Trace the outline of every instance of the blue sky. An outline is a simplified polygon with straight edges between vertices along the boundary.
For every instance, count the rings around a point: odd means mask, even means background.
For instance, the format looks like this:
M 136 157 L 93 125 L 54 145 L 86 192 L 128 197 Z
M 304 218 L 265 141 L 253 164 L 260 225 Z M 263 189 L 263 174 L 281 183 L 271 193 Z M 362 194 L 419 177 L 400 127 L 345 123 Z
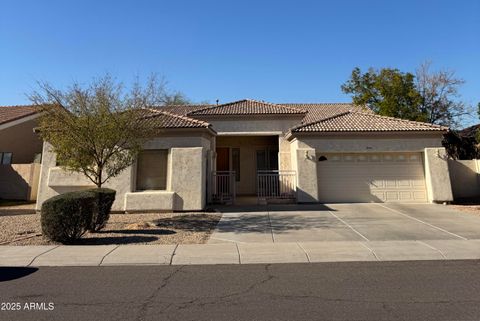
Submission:
M 480 1 L 405 0 L 399 1 L 239 1 L 120 1 L 0 1 L 0 105 L 29 103 L 25 95 L 35 87 L 35 80 L 46 80 L 61 88 L 75 81 L 86 82 L 106 72 L 128 82 L 138 75 L 145 77 L 154 72 L 166 77 L 171 88 L 182 91 L 194 101 L 225 102 L 245 98 L 261 99 L 273 102 L 346 102 L 351 99 L 340 91 L 340 86 L 349 76 L 353 67 L 395 67 L 405 71 L 413 71 L 422 61 L 431 60 L 434 68 L 447 68 L 455 70 L 466 82 L 461 91 L 464 101 L 473 105 L 480 101 Z

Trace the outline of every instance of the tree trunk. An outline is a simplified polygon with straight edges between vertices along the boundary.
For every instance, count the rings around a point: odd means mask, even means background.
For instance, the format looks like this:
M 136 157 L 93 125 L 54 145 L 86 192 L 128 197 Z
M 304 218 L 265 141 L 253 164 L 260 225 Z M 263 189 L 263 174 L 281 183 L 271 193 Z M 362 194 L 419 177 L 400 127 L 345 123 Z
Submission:
M 102 186 L 102 180 L 103 168 L 99 167 L 98 170 L 97 180 L 96 184 L 97 188 L 101 188 Z

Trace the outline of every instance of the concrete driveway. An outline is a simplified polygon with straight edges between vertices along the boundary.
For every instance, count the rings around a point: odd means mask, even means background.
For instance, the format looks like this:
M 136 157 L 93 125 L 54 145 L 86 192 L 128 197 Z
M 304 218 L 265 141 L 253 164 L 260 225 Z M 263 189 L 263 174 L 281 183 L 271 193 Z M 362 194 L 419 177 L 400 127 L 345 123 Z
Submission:
M 418 204 L 371 203 L 363 204 L 287 205 L 281 205 L 257 207 L 225 207 L 218 209 L 224 213 L 222 218 L 208 243 L 224 243 L 228 242 L 247 243 L 311 242 L 361 241 L 365 242 L 386 241 L 458 240 L 480 239 L 480 218 L 469 214 L 463 213 L 443 205 L 425 204 Z

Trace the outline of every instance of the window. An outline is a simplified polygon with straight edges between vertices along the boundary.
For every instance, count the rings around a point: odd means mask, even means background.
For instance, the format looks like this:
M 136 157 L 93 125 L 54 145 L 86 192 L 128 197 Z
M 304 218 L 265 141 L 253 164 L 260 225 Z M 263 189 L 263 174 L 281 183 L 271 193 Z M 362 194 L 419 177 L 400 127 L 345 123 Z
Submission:
M 267 149 L 263 150 L 257 150 L 256 153 L 256 160 L 257 170 L 278 170 L 278 150 L 276 149 Z
M 10 152 L 0 152 L 0 164 L 4 165 L 8 165 L 12 163 L 12 153 Z
M 165 190 L 167 181 L 167 166 L 168 150 L 144 150 L 139 153 L 137 161 L 136 190 L 142 191 L 143 190 Z
M 232 148 L 232 165 L 233 169 L 235 172 L 236 179 L 235 179 L 238 183 L 240 180 L 240 149 L 238 148 Z

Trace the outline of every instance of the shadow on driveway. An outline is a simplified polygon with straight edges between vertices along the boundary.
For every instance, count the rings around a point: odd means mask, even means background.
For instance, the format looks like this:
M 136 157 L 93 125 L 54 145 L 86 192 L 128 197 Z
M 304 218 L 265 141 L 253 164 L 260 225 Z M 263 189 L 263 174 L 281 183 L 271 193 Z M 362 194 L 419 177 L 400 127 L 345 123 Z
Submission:
M 301 211 L 305 212 L 310 211 L 314 212 L 323 211 L 337 211 L 329 207 L 324 204 L 270 204 L 268 205 L 248 205 L 244 206 L 226 205 L 221 205 L 213 206 L 212 208 L 220 212 L 225 213 L 240 213 L 263 212 L 286 212 Z
M 10 281 L 13 280 L 21 278 L 29 275 L 37 271 L 38 269 L 39 268 L 29 267 L 0 267 L 0 282 Z

